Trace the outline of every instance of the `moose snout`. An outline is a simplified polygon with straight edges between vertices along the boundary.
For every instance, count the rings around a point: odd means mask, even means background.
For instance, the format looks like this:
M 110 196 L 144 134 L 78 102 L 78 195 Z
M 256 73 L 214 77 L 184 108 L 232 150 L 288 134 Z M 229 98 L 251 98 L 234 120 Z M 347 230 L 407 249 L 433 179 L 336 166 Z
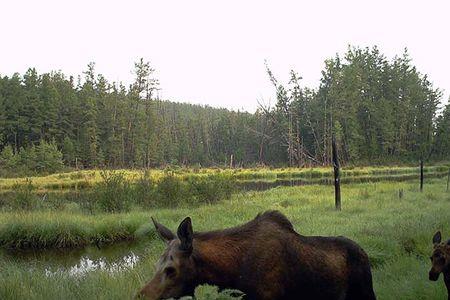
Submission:
M 439 274 L 441 273 L 438 273 L 432 270 L 430 270 L 429 275 L 429 280 L 433 281 L 437 281 L 439 277 Z

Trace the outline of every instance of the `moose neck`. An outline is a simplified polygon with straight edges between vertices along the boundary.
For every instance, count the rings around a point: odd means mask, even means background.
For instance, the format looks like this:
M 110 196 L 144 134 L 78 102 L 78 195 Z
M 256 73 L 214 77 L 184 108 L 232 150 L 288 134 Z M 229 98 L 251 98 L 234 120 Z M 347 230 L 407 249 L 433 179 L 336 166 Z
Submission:
M 234 284 L 238 276 L 240 261 L 239 263 L 240 251 L 239 243 L 222 238 L 210 240 L 194 240 L 194 249 L 193 256 L 196 266 L 197 284 L 207 284 L 216 285 L 220 287 L 235 287 Z

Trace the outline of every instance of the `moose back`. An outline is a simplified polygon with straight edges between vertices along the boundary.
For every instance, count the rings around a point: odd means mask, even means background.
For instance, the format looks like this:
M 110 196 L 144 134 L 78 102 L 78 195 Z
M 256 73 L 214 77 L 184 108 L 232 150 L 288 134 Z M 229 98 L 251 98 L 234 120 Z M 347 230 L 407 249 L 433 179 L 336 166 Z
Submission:
M 239 289 L 246 294 L 247 299 L 375 299 L 372 283 L 372 277 L 368 258 L 364 250 L 354 242 L 344 237 L 306 237 L 296 233 L 290 221 L 278 211 L 269 211 L 259 215 L 249 223 L 233 228 L 208 232 L 193 232 L 191 220 L 189 216 L 181 222 L 176 235 L 167 228 L 152 219 L 158 233 L 167 244 L 167 248 L 157 263 L 155 276 L 138 294 L 148 299 L 162 299 L 193 294 L 195 287 L 201 284 L 217 285 L 221 288 Z

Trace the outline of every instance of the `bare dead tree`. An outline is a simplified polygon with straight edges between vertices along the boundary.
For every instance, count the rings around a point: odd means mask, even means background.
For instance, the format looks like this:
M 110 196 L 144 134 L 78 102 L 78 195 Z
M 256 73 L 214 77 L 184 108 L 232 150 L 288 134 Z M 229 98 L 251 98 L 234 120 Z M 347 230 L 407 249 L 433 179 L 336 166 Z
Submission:
M 279 133 L 282 141 L 282 145 L 288 148 L 288 157 L 290 161 L 290 165 L 292 165 L 291 158 L 295 157 L 297 159 L 300 155 L 299 150 L 302 150 L 302 154 L 303 156 L 316 164 L 322 164 L 322 162 L 318 160 L 310 153 L 303 147 L 300 147 L 300 149 L 293 149 L 292 144 L 293 144 L 292 139 L 291 128 L 289 125 L 289 132 L 287 133 L 283 131 Z M 272 124 L 279 125 L 279 121 L 275 117 L 271 111 L 269 107 L 262 105 L 258 100 L 258 105 L 261 110 L 267 118 L 268 117 L 272 122 Z M 258 134 L 263 134 L 262 132 Z M 288 123 L 291 124 L 291 122 Z

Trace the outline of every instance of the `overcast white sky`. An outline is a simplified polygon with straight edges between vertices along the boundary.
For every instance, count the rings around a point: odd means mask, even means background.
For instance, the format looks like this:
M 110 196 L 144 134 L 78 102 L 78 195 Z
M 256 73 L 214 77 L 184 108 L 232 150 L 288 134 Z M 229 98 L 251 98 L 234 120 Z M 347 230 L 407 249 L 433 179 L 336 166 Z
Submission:
M 303 85 L 316 87 L 326 58 L 345 52 L 348 44 L 363 46 L 377 45 L 389 57 L 402 53 L 407 46 L 413 61 L 422 73 L 427 73 L 436 86 L 446 91 L 443 102 L 447 102 L 450 89 L 449 73 L 450 69 L 450 1 L 385 1 L 261 1 L 212 1 L 62 1 L 41 0 L 37 1 L 0 0 L 0 75 L 10 75 L 15 72 L 24 73 L 28 67 L 36 67 L 40 73 L 58 69 L 69 75 L 80 75 L 90 61 L 96 62 L 96 69 L 111 81 L 131 82 L 133 64 L 140 56 L 151 62 L 161 83 L 163 99 L 254 111 L 258 100 L 274 103 L 274 91 L 265 72 L 264 59 L 268 61 L 278 79 L 287 80 L 289 69 L 294 69 L 304 78 Z

